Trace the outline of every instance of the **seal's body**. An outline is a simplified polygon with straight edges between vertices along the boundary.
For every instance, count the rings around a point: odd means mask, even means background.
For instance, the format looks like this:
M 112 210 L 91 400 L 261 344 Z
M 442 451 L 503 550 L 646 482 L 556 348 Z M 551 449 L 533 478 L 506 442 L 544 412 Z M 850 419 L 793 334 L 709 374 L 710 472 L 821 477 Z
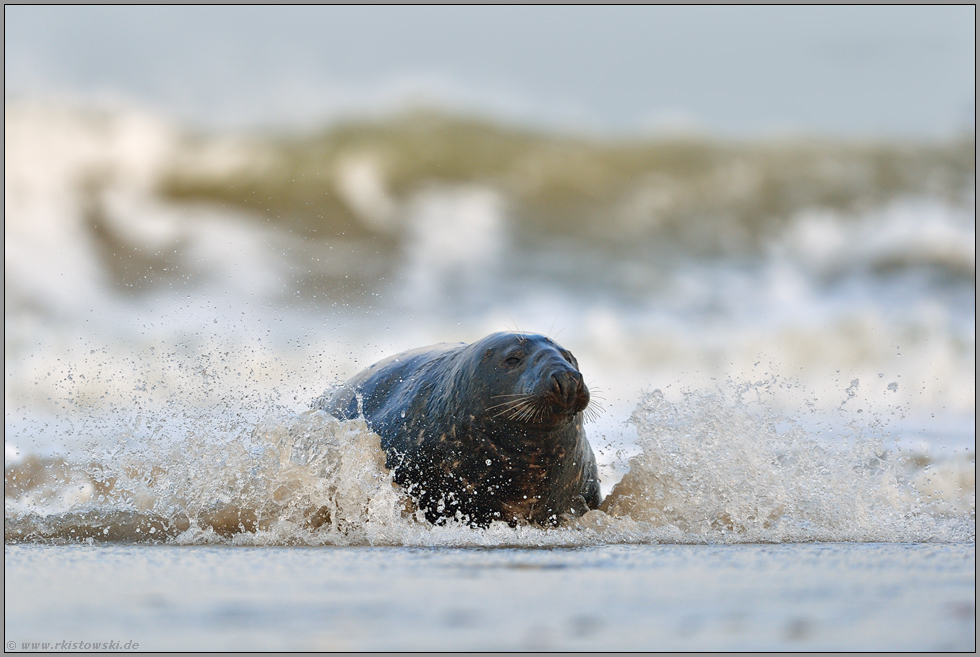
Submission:
M 591 399 L 573 355 L 546 337 L 530 334 L 496 333 L 472 344 L 440 345 L 408 351 L 378 362 L 320 401 L 319 407 L 342 419 L 365 418 L 372 430 L 380 435 L 388 469 L 393 471 L 395 482 L 406 489 L 430 522 L 440 524 L 453 519 L 483 527 L 495 520 L 517 523 L 558 524 L 565 515 L 578 516 L 601 503 L 596 463 L 584 431 L 582 413 Z

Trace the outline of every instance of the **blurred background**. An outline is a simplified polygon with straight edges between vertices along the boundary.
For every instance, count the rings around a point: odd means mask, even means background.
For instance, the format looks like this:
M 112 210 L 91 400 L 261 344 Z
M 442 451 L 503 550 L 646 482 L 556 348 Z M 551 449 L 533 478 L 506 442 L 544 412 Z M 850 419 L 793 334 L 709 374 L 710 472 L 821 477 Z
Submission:
M 423 343 L 469 341 L 494 331 L 514 329 L 550 334 L 575 353 L 606 410 L 590 432 L 611 479 L 635 431 L 625 424 L 643 391 L 661 388 L 668 395 L 747 383 L 789 418 L 875 428 L 921 449 L 975 449 L 975 7 L 342 7 L 7 7 L 5 11 L 5 442 L 7 459 L 68 452 L 124 431 L 143 440 L 168 433 L 161 417 L 194 413 L 253 422 L 274 408 L 301 411 L 329 385 L 382 357 Z

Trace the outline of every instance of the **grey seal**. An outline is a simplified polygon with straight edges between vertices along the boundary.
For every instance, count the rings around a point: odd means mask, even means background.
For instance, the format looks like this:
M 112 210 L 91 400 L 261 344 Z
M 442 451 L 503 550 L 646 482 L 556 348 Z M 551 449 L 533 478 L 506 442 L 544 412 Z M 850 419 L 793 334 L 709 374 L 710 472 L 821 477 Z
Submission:
M 387 468 L 393 472 L 394 481 L 407 491 L 428 521 L 439 525 L 453 520 L 484 528 L 494 521 L 554 525 L 598 507 L 601 501 L 596 461 L 583 426 L 583 414 L 592 399 L 573 355 L 549 338 L 535 334 L 498 332 L 471 344 L 443 344 L 406 351 L 372 365 L 335 390 L 324 395 L 315 405 L 342 420 L 364 417 L 372 431 L 380 435 Z

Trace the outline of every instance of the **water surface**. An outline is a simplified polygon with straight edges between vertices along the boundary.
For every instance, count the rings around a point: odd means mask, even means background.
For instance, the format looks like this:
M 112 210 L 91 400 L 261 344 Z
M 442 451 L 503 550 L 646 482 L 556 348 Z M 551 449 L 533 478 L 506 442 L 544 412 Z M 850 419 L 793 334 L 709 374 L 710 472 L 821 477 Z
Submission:
M 572 549 L 242 548 L 18 545 L 5 547 L 6 641 L 31 642 L 134 640 L 145 650 L 975 650 L 975 544 L 832 544 L 691 546 L 604 546 Z

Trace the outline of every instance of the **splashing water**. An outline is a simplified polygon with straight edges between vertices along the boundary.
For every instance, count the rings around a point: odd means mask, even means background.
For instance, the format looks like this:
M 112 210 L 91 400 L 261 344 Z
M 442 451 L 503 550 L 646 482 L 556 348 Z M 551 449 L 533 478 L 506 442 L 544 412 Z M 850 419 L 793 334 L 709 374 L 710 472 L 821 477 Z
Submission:
M 642 452 L 630 460 L 630 470 L 603 504 L 608 513 L 674 531 L 680 540 L 702 540 L 710 542 L 899 541 L 947 540 L 973 533 L 970 524 L 940 519 L 909 479 L 906 463 L 886 451 L 881 440 L 858 435 L 829 442 L 821 441 L 796 424 L 780 433 L 776 416 L 752 414 L 741 401 L 726 400 L 722 394 L 687 393 L 679 403 L 669 403 L 658 389 L 640 403 L 630 419 L 638 428 Z M 963 506 L 963 517 L 975 517 L 975 492 L 956 492 L 970 501 Z
M 7 539 L 63 539 L 92 538 L 121 541 L 169 539 L 177 543 L 239 542 L 287 544 L 304 543 L 386 543 L 388 528 L 394 526 L 402 509 L 401 498 L 384 467 L 378 437 L 361 421 L 342 422 L 318 410 L 305 414 L 262 421 L 253 431 L 215 439 L 214 433 L 189 433 L 183 440 L 145 442 L 124 440 L 89 465 L 42 485 L 30 486 L 6 511 L 17 519 L 7 526 Z M 86 492 L 65 510 L 50 506 L 62 498 L 52 493 L 61 484 Z
M 767 411 L 755 412 L 742 399 L 754 386 L 730 387 L 727 392 L 689 392 L 673 403 L 659 389 L 644 396 L 630 419 L 637 429 L 639 453 L 629 460 L 629 470 L 599 508 L 557 530 L 497 523 L 484 531 L 457 524 L 437 528 L 423 520 L 386 470 L 379 439 L 362 420 L 342 422 L 321 411 L 271 416 L 252 427 L 240 426 L 223 432 L 207 429 L 207 421 L 187 423 L 180 439 L 124 437 L 113 447 L 91 455 L 86 464 L 28 458 L 5 472 L 5 540 L 9 542 L 169 542 L 177 544 L 296 545 L 383 545 L 574 546 L 619 543 L 717 543 L 855 541 L 887 542 L 972 540 L 975 535 L 975 481 L 973 456 L 925 468 L 886 450 L 883 442 L 855 429 L 850 436 L 824 439 Z

